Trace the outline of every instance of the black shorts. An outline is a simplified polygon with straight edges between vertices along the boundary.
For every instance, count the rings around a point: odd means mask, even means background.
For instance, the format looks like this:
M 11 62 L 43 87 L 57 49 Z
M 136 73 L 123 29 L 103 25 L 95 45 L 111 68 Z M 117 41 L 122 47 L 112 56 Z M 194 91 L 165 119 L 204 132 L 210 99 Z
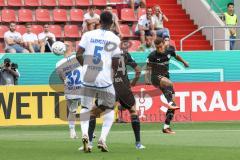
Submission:
M 131 109 L 135 104 L 135 98 L 131 90 L 130 86 L 126 86 L 126 84 L 122 84 L 122 85 L 118 83 L 119 84 L 115 84 L 114 86 L 116 94 L 116 101 L 118 101 L 121 105 L 123 108 L 127 109 Z
M 165 77 L 169 79 L 169 75 L 161 75 L 155 76 L 155 75 L 151 77 L 151 80 L 152 84 L 156 87 L 160 87 L 160 83 L 161 79 Z

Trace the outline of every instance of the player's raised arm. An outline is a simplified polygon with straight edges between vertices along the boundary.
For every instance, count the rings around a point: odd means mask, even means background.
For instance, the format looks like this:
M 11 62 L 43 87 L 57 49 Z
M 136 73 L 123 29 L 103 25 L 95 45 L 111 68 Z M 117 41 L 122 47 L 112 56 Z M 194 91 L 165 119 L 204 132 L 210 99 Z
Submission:
M 134 59 L 133 59 L 129 53 L 127 53 L 128 59 L 127 65 L 131 66 L 134 70 L 135 72 L 135 76 L 133 80 L 131 82 L 131 86 L 135 86 L 140 77 L 141 73 L 141 69 L 139 65 L 138 67 L 138 65 Z
M 187 63 L 180 55 L 176 54 L 176 55 L 175 59 L 181 62 L 181 64 L 182 62 L 185 67 L 189 67 L 188 61 Z
M 76 55 L 76 59 L 77 59 L 81 66 L 83 66 L 83 55 L 85 51 L 86 46 L 87 48 L 88 43 L 86 33 L 84 34 L 83 35 L 79 43 Z

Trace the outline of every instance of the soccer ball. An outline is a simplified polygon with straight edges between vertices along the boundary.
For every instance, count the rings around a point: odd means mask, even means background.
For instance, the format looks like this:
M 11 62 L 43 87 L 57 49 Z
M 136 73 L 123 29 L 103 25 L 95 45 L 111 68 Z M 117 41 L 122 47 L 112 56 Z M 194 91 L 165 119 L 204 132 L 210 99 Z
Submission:
M 63 55 L 66 51 L 66 46 L 63 42 L 59 41 L 57 41 L 53 43 L 52 48 L 53 53 L 57 54 L 58 55 Z

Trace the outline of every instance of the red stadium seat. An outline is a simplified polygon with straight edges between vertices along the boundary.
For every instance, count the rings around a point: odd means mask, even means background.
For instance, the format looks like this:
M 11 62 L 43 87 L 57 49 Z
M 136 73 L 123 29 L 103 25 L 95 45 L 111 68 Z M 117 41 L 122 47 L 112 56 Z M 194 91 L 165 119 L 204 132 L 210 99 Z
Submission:
M 15 7 L 19 7 L 23 6 L 22 1 L 23 0 L 7 0 L 8 7 L 9 6 Z
M 0 0 L 0 7 L 2 7 L 6 6 L 5 0 Z
M 110 3 L 115 3 L 122 4 L 123 2 L 123 0 L 109 0 Z
M 60 25 L 49 25 L 49 31 L 51 32 L 56 36 L 54 37 L 61 38 L 62 38 L 62 29 Z
M 132 22 L 137 21 L 136 16 L 135 18 L 134 10 L 129 8 L 125 8 L 121 10 L 121 20 L 126 21 L 128 21 Z
M 16 31 L 20 33 L 22 36 L 25 32 L 26 34 L 26 27 L 23 25 L 17 25 L 16 27 Z
M 137 13 L 138 17 L 139 19 L 142 15 L 146 14 L 146 9 L 142 8 L 139 8 L 138 11 L 138 15 Z
M 129 26 L 126 24 L 120 24 L 120 26 L 119 26 L 123 37 L 131 37 L 131 34 Z
M 56 0 L 42 0 L 42 6 L 52 7 L 56 7 L 57 5 Z
M 53 12 L 53 21 L 58 22 L 66 22 L 67 20 L 67 13 L 65 9 L 54 9 Z
M 36 9 L 36 21 L 41 22 L 50 22 L 51 20 L 50 13 L 48 9 Z
M 128 49 L 129 52 L 135 51 L 140 47 L 141 43 L 139 40 L 131 40 L 130 42 L 129 40 L 130 46 Z
M 93 0 L 93 5 L 96 6 L 106 6 L 107 4 L 107 0 Z
M 176 50 L 176 44 L 174 40 L 170 40 L 170 45 L 172 45 Z
M 84 14 L 83 10 L 79 9 L 71 9 L 70 12 L 70 21 L 77 22 L 82 22 L 83 20 L 83 15 L 84 17 L 83 13 Z
M 4 25 L 0 25 L 0 37 L 1 39 L 4 38 L 4 33 L 8 31 L 10 29 L 8 27 Z
M 18 21 L 21 22 L 33 22 L 33 15 L 32 10 L 28 9 L 22 9 L 18 10 Z
M 73 0 L 58 0 L 58 5 L 61 6 L 73 6 L 74 5 Z
M 5 44 L 4 43 L 0 43 L 0 55 L 1 53 L 5 53 L 4 47 L 5 49 Z
M 39 0 L 38 0 L 25 0 L 25 6 L 34 7 L 42 6 L 41 5 Z
M 76 0 L 76 6 L 86 6 L 84 7 L 89 6 L 92 4 L 90 4 L 90 0 Z
M 16 19 L 16 15 L 14 10 L 10 9 L 3 9 L 2 12 L 2 22 L 16 22 L 17 20 Z
M 42 32 L 43 32 L 43 28 L 42 25 L 32 25 L 32 29 L 31 27 L 33 33 L 37 34 L 37 35 Z
M 65 37 L 72 38 L 79 38 L 80 37 L 79 30 L 78 26 L 76 25 L 65 25 L 64 27 L 64 31 Z

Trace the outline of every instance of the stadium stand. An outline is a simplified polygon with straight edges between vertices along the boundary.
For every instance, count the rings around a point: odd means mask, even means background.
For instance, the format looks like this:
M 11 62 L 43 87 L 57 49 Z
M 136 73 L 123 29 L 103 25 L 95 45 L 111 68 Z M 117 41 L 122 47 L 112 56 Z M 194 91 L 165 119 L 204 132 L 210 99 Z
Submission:
M 162 1 L 156 0 L 147 0 L 147 3 L 149 7 L 153 6 L 157 4 L 160 5 L 161 8 L 165 15 L 169 18 L 169 22 L 164 22 L 164 26 L 170 30 L 171 39 L 175 41 L 177 50 L 181 49 L 180 48 L 180 39 L 184 37 L 198 28 L 198 26 L 194 24 L 194 21 L 190 19 L 189 14 L 188 16 L 186 12 L 184 9 L 183 10 L 181 5 L 177 3 L 177 0 L 160 0 Z M 202 35 L 202 32 L 200 32 L 187 39 L 184 43 L 184 50 L 211 50 L 212 48 L 209 41 L 207 41 L 205 36 Z
M 49 31 L 54 34 L 56 38 L 62 38 L 62 29 L 60 25 L 49 25 Z
M 143 8 L 136 11 L 130 8 L 123 8 L 118 11 L 118 5 L 121 5 L 122 0 L 51 0 L 0 0 L 0 7 L 4 6 L 1 12 L 1 17 L 2 27 L 6 25 L 12 21 L 20 23 L 20 25 L 24 25 L 25 22 L 33 22 L 33 27 L 38 27 L 33 29 L 33 31 L 38 33 L 43 28 L 37 25 L 40 25 L 46 23 L 53 25 L 59 24 L 60 28 L 58 26 L 56 32 L 57 38 L 62 38 L 66 35 L 66 40 L 76 40 L 76 38 L 80 38 L 81 25 L 83 20 L 83 16 L 86 12 L 87 7 L 93 4 L 97 6 L 96 13 L 99 14 L 102 12 L 103 7 L 110 3 L 113 7 L 113 12 L 119 16 L 120 20 L 119 20 L 124 39 L 137 40 L 135 39 L 139 38 L 133 35 L 138 18 L 142 15 L 147 11 Z M 191 20 L 189 15 L 187 15 L 185 10 L 183 10 L 181 5 L 177 4 L 177 0 L 149 0 L 147 3 L 151 6 L 158 4 L 169 19 L 169 22 L 163 24 L 166 27 L 170 29 L 171 38 L 175 43 L 178 50 L 180 47 L 180 39 L 195 30 L 198 26 L 194 25 L 194 22 Z M 184 42 L 184 50 L 207 50 L 212 49 L 209 41 L 207 41 L 205 36 L 203 36 L 201 32 L 199 32 Z M 4 43 L 1 39 L 0 44 Z M 60 33 L 60 29 L 61 27 L 61 35 Z M 70 28 L 72 30 L 66 30 Z
M 18 22 L 33 22 L 34 20 L 33 19 L 33 15 L 32 10 L 28 9 L 21 9 L 19 10 L 18 11 Z
M 36 21 L 39 22 L 50 22 L 51 20 L 50 13 L 48 9 L 36 9 L 36 14 L 35 12 L 36 16 Z
M 26 34 L 26 27 L 23 25 L 17 25 L 16 27 L 16 31 L 20 33 L 22 36 L 25 32 Z
M 41 6 L 41 4 L 39 0 L 25 0 L 24 4 L 25 4 L 26 7 L 37 7 Z
M 4 25 L 0 25 L 0 39 L 3 39 L 4 38 L 4 34 L 7 30 L 8 32 L 8 27 Z M 2 44 L 2 43 L 1 42 L 1 44 Z
M 41 25 L 32 25 L 32 32 L 38 35 L 39 33 L 43 32 L 43 26 Z
M 71 9 L 70 12 L 70 21 L 73 22 L 82 22 L 83 21 L 83 17 L 84 11 L 81 9 Z
M 91 5 L 89 0 L 76 0 L 76 6 L 81 7 L 86 7 Z
M 2 20 L 1 18 L 2 22 L 16 22 L 17 20 L 15 12 L 15 10 L 11 9 L 3 9 L 2 12 L 1 16 Z
M 19 7 L 23 6 L 22 0 L 7 0 L 7 2 L 8 6 L 13 7 Z
M 73 0 L 58 0 L 58 4 L 59 6 L 63 6 L 66 7 L 66 6 L 70 7 L 74 5 Z

